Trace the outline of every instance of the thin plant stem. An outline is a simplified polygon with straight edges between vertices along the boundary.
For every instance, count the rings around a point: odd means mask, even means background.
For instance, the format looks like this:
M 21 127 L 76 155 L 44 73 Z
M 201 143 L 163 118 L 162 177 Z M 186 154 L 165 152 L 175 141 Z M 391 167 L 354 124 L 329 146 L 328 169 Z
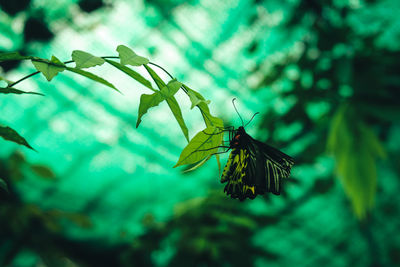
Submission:
M 159 68 L 165 72 L 171 79 L 174 79 L 174 77 L 167 71 L 162 67 L 160 65 L 150 62 L 147 64 L 153 65 Z
M 19 80 L 8 85 L 7 87 L 12 87 L 21 82 L 35 75 L 40 73 L 40 71 L 36 71 L 36 72 L 30 74 L 20 79 Z

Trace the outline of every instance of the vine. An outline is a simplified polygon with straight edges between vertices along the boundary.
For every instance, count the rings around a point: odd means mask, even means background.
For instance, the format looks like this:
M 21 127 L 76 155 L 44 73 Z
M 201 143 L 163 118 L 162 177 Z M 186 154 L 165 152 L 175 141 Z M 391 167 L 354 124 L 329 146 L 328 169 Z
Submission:
M 84 51 L 78 50 L 73 51 L 71 56 L 72 60 L 61 62 L 58 58 L 53 55 L 50 60 L 32 56 L 23 56 L 17 52 L 5 53 L 0 54 L 0 62 L 16 60 L 30 60 L 37 71 L 25 76 L 14 82 L 8 80 L 0 77 L 0 80 L 6 81 L 7 87 L 0 87 L 0 94 L 26 94 L 43 95 L 35 92 L 25 91 L 15 88 L 19 83 L 40 73 L 50 82 L 56 76 L 61 72 L 68 71 L 80 75 L 111 88 L 116 91 L 120 92 L 112 83 L 103 78 L 83 69 L 97 67 L 107 63 L 126 74 L 134 80 L 152 91 L 152 94 L 141 94 L 136 125 L 136 129 L 140 124 L 143 116 L 152 108 L 158 106 L 161 102 L 166 101 L 173 115 L 177 121 L 183 134 L 188 142 L 181 154 L 178 161 L 174 167 L 191 164 L 196 164 L 191 170 L 197 168 L 203 164 L 215 154 L 219 167 L 218 146 L 222 145 L 223 130 L 223 121 L 219 118 L 212 115 L 209 107 L 210 101 L 205 99 L 200 93 L 192 89 L 172 76 L 168 71 L 158 64 L 151 62 L 146 58 L 138 55 L 130 48 L 123 45 L 119 45 L 116 50 L 119 56 L 106 56 L 98 57 Z M 192 139 L 189 139 L 189 132 L 182 115 L 182 111 L 174 95 L 181 89 L 188 97 L 191 102 L 191 109 L 197 107 L 201 114 L 205 124 L 206 128 L 197 133 Z M 0 125 L 0 136 L 4 139 L 24 146 L 30 149 L 35 150 L 16 130 L 4 125 Z M 130 67 L 144 67 L 156 86 L 155 89 L 150 81 Z M 151 66 L 157 67 L 168 75 L 172 79 L 167 82 L 163 81 Z M 66 66 L 71 63 L 75 63 L 75 67 Z

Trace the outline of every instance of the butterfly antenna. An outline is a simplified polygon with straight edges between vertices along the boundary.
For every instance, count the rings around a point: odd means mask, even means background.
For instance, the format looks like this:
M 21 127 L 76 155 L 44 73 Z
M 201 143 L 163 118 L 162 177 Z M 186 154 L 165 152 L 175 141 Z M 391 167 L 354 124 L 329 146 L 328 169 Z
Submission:
M 243 126 L 246 127 L 253 119 L 258 113 L 259 115 L 259 112 L 256 112 L 252 117 L 246 124 L 246 125 Z
M 243 120 L 238 111 L 236 107 L 234 101 L 237 99 L 235 98 L 232 99 L 232 103 L 234 107 L 234 108 L 238 115 L 242 123 L 242 127 L 244 124 Z

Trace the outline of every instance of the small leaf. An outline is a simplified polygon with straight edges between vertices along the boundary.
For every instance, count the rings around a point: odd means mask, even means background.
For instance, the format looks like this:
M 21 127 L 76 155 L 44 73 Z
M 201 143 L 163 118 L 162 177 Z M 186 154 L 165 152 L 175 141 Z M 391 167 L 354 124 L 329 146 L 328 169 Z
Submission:
M 79 74 L 94 81 L 98 82 L 111 88 L 119 92 L 120 92 L 114 85 L 102 78 L 92 73 L 82 70 L 83 69 L 73 68 L 67 67 L 66 69 L 69 71 Z
M 21 60 L 30 59 L 33 57 L 27 56 L 22 56 L 17 52 L 8 52 L 6 53 L 0 53 L 0 62 L 6 61 L 17 60 Z
M 0 93 L 7 94 L 32 94 L 44 96 L 43 94 L 35 92 L 28 92 L 24 91 L 11 87 L 7 87 L 5 88 L 0 88 Z
M 140 98 L 140 102 L 139 106 L 138 115 L 136 126 L 136 128 L 138 127 L 141 121 L 142 116 L 147 113 L 148 110 L 153 107 L 157 106 L 164 100 L 165 100 L 161 93 L 157 91 L 156 93 L 150 95 L 146 94 L 142 94 Z
M 359 116 L 349 105 L 342 105 L 338 110 L 332 119 L 332 123 L 328 138 L 328 150 L 334 155 L 336 162 L 336 169 L 337 175 L 342 184 L 347 197 L 350 199 L 354 212 L 359 219 L 364 219 L 366 215 L 373 207 L 376 193 L 377 167 L 377 159 L 385 156 L 385 152 L 379 140 L 371 129 L 361 121 Z
M 210 102 L 209 100 L 205 100 L 205 99 L 201 94 L 196 91 L 191 89 L 185 85 L 182 85 L 186 90 L 187 91 L 192 103 L 192 107 L 197 106 L 199 109 L 202 115 L 204 121 L 207 127 L 212 126 L 219 127 L 223 128 L 223 121 L 217 117 L 214 117 L 210 112 L 208 105 Z
M 43 165 L 35 164 L 34 164 L 30 166 L 31 170 L 37 175 L 43 178 L 50 179 L 48 180 L 53 180 L 57 177 L 56 176 L 52 170 L 48 167 Z
M 111 60 L 105 59 L 106 62 L 112 65 L 118 69 L 122 71 L 140 83 L 153 91 L 156 91 L 152 86 L 150 81 L 149 81 L 145 78 L 135 71 L 117 62 Z
M 171 97 L 166 99 L 168 104 L 182 131 L 184 135 L 188 142 L 189 142 L 189 135 L 187 126 L 185 124 L 182 114 L 181 110 L 178 103 L 174 97 L 173 96 Z
M 169 98 L 175 95 L 175 94 L 180 88 L 182 84 L 175 79 L 174 79 L 170 81 L 169 81 L 167 85 L 162 87 L 160 91 L 162 95 L 166 98 Z
M 50 81 L 60 72 L 64 71 L 66 67 L 63 63 L 54 56 L 52 56 L 51 60 L 42 59 L 38 58 L 34 58 L 31 60 L 34 67 L 44 75 L 48 81 Z
M 167 85 L 164 82 L 157 74 L 152 68 L 147 65 L 144 65 L 144 66 L 156 84 L 159 89 L 160 89 Z
M 199 132 L 192 138 L 188 144 L 183 150 L 177 163 L 173 168 L 183 165 L 196 163 L 206 158 L 210 155 L 215 153 L 218 151 L 218 147 L 222 141 L 222 134 L 221 130 L 215 127 L 211 126 Z
M 116 50 L 119 54 L 121 64 L 124 65 L 140 66 L 144 64 L 146 64 L 150 61 L 146 58 L 142 57 L 138 55 L 132 50 L 129 48 L 123 45 L 119 45 Z
M 192 110 L 195 106 L 199 106 L 202 103 L 209 105 L 211 101 L 210 100 L 206 100 L 197 92 L 191 89 L 189 90 L 188 91 L 188 95 L 192 104 L 191 107 Z
M 88 68 L 104 64 L 105 60 L 103 58 L 95 56 L 89 53 L 79 50 L 74 50 L 72 53 L 72 59 L 76 64 L 76 68 Z
M 7 183 L 2 179 L 0 177 L 0 189 L 1 189 L 7 192 L 7 193 L 9 192 Z
M 152 68 L 147 65 L 143 65 L 149 73 L 152 78 L 157 85 L 160 90 L 161 91 L 165 92 L 167 90 L 169 92 L 165 95 L 170 95 L 171 93 L 175 94 L 182 84 L 178 82 L 174 79 L 168 83 L 169 87 L 164 83 L 164 82 L 157 74 Z M 189 141 L 189 138 L 188 129 L 185 124 L 179 105 L 175 98 L 172 96 L 168 98 L 166 98 L 168 105 L 181 128 L 182 131 L 186 139 Z M 179 83 L 179 87 L 177 87 L 178 85 Z M 165 89 L 165 87 L 169 88 Z
M 9 127 L 5 126 L 6 127 L 0 126 L 0 136 L 4 139 L 18 144 L 23 145 L 33 150 L 34 150 L 23 137 L 19 135 L 16 131 Z

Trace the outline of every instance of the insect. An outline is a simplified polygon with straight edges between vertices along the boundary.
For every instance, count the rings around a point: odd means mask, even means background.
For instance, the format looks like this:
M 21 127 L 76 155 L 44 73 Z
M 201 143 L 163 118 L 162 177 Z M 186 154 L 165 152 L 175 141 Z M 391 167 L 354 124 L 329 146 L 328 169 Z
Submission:
M 221 177 L 221 183 L 227 183 L 223 191 L 232 198 L 237 198 L 242 201 L 247 198 L 254 199 L 257 195 L 261 195 L 268 192 L 279 195 L 281 190 L 281 179 L 290 177 L 290 172 L 294 162 L 293 158 L 273 147 L 254 139 L 246 133 L 245 128 L 254 117 L 257 113 L 253 115 L 253 117 L 246 125 L 243 125 L 243 120 L 237 110 L 233 99 L 232 101 L 235 109 L 239 116 L 242 122 L 242 126 L 236 129 L 229 130 L 229 146 L 227 151 L 231 150 L 228 160 Z

